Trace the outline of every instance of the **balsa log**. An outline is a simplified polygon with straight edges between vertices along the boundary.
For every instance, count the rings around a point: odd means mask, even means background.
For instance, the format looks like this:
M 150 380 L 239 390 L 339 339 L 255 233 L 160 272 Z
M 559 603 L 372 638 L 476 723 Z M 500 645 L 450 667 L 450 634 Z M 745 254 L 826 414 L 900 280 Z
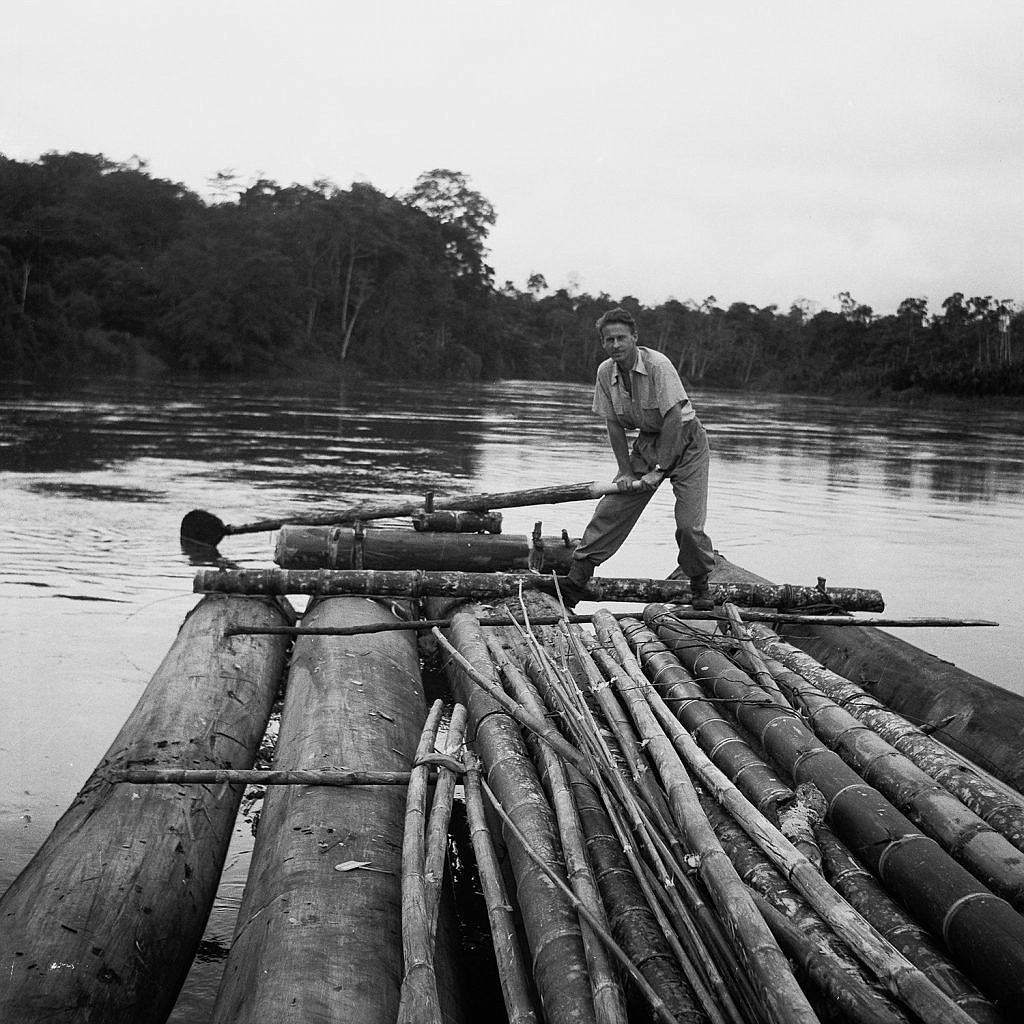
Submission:
M 274 787 L 266 795 L 235 934 L 214 1009 L 215 1024 L 248 1020 L 283 1024 L 394 1023 L 402 976 L 400 869 L 406 790 L 402 787 L 292 787 Z M 361 637 L 299 638 L 293 652 L 274 765 L 278 769 L 371 768 L 409 772 L 426 713 L 414 639 L 404 632 Z M 319 603 L 305 618 L 324 627 L 394 618 L 373 601 L 340 598 Z
M 540 537 L 536 543 L 526 535 L 459 532 L 424 532 L 384 528 L 357 530 L 342 526 L 285 526 L 278 533 L 273 561 L 285 569 L 413 569 L 480 572 L 522 570 L 566 574 L 571 566 L 573 542 L 560 536 Z
M 286 640 L 279 637 L 223 638 L 225 625 L 238 621 L 266 625 L 286 622 L 286 612 L 270 602 L 206 597 L 191 613 L 109 750 L 42 847 L 0 901 L 0 1020 L 21 1024 L 85 1024 L 148 1024 L 166 1019 L 191 964 L 212 905 L 243 790 L 241 786 L 136 787 L 111 781 L 109 769 L 133 767 L 252 768 L 283 668 Z
M 421 597 L 457 597 L 479 599 L 513 596 L 522 588 L 553 591 L 551 578 L 537 574 L 409 571 L 246 569 L 201 569 L 194 578 L 194 591 L 259 595 L 313 594 L 321 596 L 364 595 Z M 825 601 L 848 610 L 883 611 L 884 603 L 878 590 L 854 588 L 830 588 L 824 592 L 810 586 L 747 584 L 741 583 L 711 586 L 712 595 L 717 603 L 727 602 L 748 607 L 794 608 L 817 605 Z M 588 585 L 587 600 L 690 603 L 691 595 L 688 581 L 639 578 L 593 578 Z

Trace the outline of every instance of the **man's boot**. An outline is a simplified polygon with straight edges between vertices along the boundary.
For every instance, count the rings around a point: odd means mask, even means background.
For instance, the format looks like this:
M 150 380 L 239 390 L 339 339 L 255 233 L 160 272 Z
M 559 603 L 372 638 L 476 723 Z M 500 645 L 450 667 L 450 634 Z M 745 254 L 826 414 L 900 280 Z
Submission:
M 710 575 L 706 572 L 690 578 L 691 604 L 693 610 L 708 611 L 713 609 L 714 603 L 710 595 L 708 579 Z
M 571 609 L 580 601 L 587 597 L 587 586 L 594 573 L 596 568 L 595 564 L 587 559 L 574 559 L 569 573 L 563 577 L 558 577 L 558 585 L 564 602 L 567 608 Z

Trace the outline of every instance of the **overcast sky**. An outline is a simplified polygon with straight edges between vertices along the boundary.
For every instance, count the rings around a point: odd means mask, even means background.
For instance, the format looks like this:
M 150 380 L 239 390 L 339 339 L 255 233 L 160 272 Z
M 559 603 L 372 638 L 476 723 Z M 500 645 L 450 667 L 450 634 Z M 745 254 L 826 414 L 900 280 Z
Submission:
M 427 0 L 130 2 L 33 0 L 6 11 L 0 47 L 0 153 L 25 161 L 51 150 L 101 153 L 118 162 L 139 155 L 154 173 L 208 195 L 208 178 L 230 168 L 246 183 L 260 176 L 284 183 L 368 181 L 389 194 L 406 190 L 421 171 L 441 167 L 463 171 L 499 213 L 489 244 L 497 283 L 543 272 L 549 284 L 657 303 L 669 298 L 788 305 L 800 297 L 834 309 L 839 290 L 887 314 L 906 296 L 927 296 L 934 311 L 953 290 L 1024 301 L 1024 4 L 1019 0 L 700 1 Z

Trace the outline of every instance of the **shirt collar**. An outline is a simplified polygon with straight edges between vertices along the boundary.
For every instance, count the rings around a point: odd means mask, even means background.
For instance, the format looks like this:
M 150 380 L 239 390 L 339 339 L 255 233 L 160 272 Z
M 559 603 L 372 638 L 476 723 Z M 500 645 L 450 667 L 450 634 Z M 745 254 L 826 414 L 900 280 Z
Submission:
M 642 352 L 642 348 L 638 345 L 636 361 L 631 371 L 646 375 L 647 371 L 643 359 Z M 618 364 L 612 361 L 612 383 L 618 383 L 620 379 L 620 372 Z

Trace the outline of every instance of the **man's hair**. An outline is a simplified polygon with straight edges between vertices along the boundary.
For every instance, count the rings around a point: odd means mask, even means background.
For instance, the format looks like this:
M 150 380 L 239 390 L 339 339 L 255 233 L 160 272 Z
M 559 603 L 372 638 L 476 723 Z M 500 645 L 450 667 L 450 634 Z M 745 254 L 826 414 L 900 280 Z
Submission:
M 604 326 L 611 324 L 622 324 L 628 327 L 633 335 L 637 335 L 637 330 L 635 320 L 629 311 L 621 307 L 616 307 L 606 312 L 596 321 L 595 325 L 600 336 Z

